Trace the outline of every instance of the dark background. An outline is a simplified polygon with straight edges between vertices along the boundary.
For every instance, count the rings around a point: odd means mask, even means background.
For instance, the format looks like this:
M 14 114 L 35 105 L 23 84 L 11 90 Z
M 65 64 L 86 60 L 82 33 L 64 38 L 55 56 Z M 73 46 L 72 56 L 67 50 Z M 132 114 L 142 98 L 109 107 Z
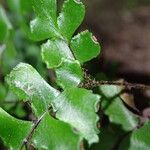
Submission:
M 96 72 L 102 76 L 106 76 L 110 79 L 124 79 L 128 81 L 128 82 L 150 84 L 150 0 L 85 0 L 87 11 L 85 21 L 83 24 L 84 29 L 87 28 L 91 30 L 100 42 L 102 47 L 102 51 L 100 57 L 94 61 L 88 66 L 91 71 L 91 73 Z M 149 107 L 150 97 L 150 91 L 148 90 L 143 91 L 139 90 L 134 90 L 131 92 L 135 95 L 135 100 L 139 109 L 143 109 Z M 150 111 L 148 115 L 150 116 Z
M 119 67 L 117 73 L 122 74 L 129 76 L 130 75 L 133 79 L 141 76 L 142 80 L 146 83 L 148 83 L 150 72 L 150 14 L 150 0 L 92 0 L 88 0 L 84 2 L 88 3 L 87 4 L 87 12 L 84 26 L 91 30 L 96 36 L 100 42 L 102 46 L 102 55 L 105 59 L 104 63 L 108 63 L 115 62 Z

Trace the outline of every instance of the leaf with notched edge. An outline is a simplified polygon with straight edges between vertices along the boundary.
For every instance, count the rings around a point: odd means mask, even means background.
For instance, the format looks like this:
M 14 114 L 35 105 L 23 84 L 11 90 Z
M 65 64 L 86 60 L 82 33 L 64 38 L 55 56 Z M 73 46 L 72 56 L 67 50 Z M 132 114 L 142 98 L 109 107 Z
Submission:
M 53 118 L 47 113 L 46 113 L 42 120 L 34 132 L 32 139 L 32 142 L 35 147 L 39 149 L 52 150 L 80 150 L 80 147 L 81 137 L 73 131 L 73 129 L 67 123 L 57 120 Z
M 100 52 L 101 48 L 99 43 L 93 38 L 92 33 L 91 33 L 88 31 L 84 31 L 72 38 L 71 43 L 71 48 L 77 60 L 78 60 L 82 63 L 86 62 L 98 56 Z
M 62 40 L 49 40 L 44 44 L 42 46 L 42 58 L 45 63 L 46 63 L 47 67 L 48 68 L 52 68 L 50 69 L 58 67 L 62 62 L 63 59 L 70 59 L 74 60 L 74 55 L 73 57 L 72 53 L 69 48 L 67 44 L 67 43 Z
M 92 91 L 87 90 L 75 87 L 69 89 L 67 89 L 58 96 L 54 102 L 53 107 L 54 105 L 54 109 L 56 112 L 56 117 L 61 120 L 70 124 L 77 130 L 78 130 L 81 135 L 87 140 L 88 140 L 89 144 L 91 144 L 97 142 L 98 142 L 98 135 L 99 131 L 97 127 L 97 122 L 99 118 L 98 117 L 95 112 L 97 112 L 98 111 L 96 107 L 99 101 L 100 97 L 99 95 L 96 95 L 92 93 Z
M 80 0 L 66 0 L 63 5 L 63 7 L 61 13 L 59 15 L 57 22 L 58 22 L 58 26 L 60 30 L 60 31 L 65 38 L 69 41 L 70 41 L 72 36 L 81 23 L 84 17 L 85 13 L 85 7 Z
M 31 33 L 31 37 L 32 39 L 37 41 L 44 40 L 50 38 L 57 37 L 61 37 L 60 33 L 58 31 L 56 17 L 56 0 L 32 0 L 33 6 L 33 8 L 35 12 L 37 17 L 33 20 L 31 21 L 30 25 Z
M 57 4 L 56 0 L 31 0 L 32 2 L 33 8 L 37 16 L 40 17 L 45 18 L 43 17 L 48 18 L 50 16 L 54 22 L 55 23 L 56 23 L 57 13 Z
M 74 55 L 69 47 L 72 36 L 83 20 L 85 12 L 85 8 L 80 0 L 65 0 L 62 10 L 57 18 L 57 11 L 56 0 L 32 0 L 33 7 L 36 14 L 35 19 L 31 21 L 30 25 L 31 31 L 31 38 L 37 41 L 48 40 L 42 47 L 42 56 L 48 68 L 54 68 L 56 72 L 57 80 L 58 85 L 62 87 L 64 91 L 62 93 L 48 85 L 33 67 L 25 63 L 21 63 L 16 67 L 13 70 L 6 78 L 6 80 L 10 88 L 20 99 L 29 100 L 36 118 L 43 117 L 35 129 L 29 142 L 38 149 L 65 150 L 80 150 L 80 142 L 85 138 L 91 146 L 92 143 L 98 142 L 98 135 L 99 131 L 97 126 L 97 122 L 99 118 L 96 112 L 98 111 L 97 106 L 100 96 L 92 93 L 91 91 L 77 87 L 83 78 L 83 74 L 80 62 L 85 62 L 95 57 L 99 54 L 99 50 L 100 46 L 97 42 L 93 41 L 91 33 L 87 32 L 82 32 L 88 37 L 84 37 L 84 34 L 78 39 L 75 40 L 79 41 L 78 45 L 79 51 L 75 53 L 74 44 L 73 38 L 71 44 Z M 85 52 L 81 53 L 82 57 L 78 57 L 78 52 L 86 47 L 90 48 L 87 52 L 88 52 L 93 48 L 92 54 L 89 54 L 84 57 L 83 55 Z M 48 111 L 49 105 L 52 105 L 53 109 L 56 114 L 56 119 L 49 115 Z M 0 129 L 4 129 L 1 124 Z M 74 54 L 78 60 L 75 60 Z M 89 44 L 84 46 L 81 44 L 88 44 Z M 5 135 L 9 136 L 9 132 Z M 29 130 L 33 132 L 33 129 Z
M 46 111 L 53 100 L 59 93 L 56 89 L 53 88 L 47 83 L 46 82 L 33 67 L 29 65 L 24 63 L 21 63 L 15 67 L 10 74 L 6 77 L 6 81 L 10 87 L 11 90 L 21 99 L 30 100 L 31 102 L 32 107 L 36 116 L 40 116 Z

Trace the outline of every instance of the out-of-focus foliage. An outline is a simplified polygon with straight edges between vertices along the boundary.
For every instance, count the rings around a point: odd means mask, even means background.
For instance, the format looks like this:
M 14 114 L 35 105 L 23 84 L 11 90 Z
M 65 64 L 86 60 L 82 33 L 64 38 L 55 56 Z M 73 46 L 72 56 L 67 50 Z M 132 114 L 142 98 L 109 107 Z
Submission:
M 0 73 L 0 104 L 4 109 L 8 111 L 12 114 L 20 118 L 25 117 L 26 113 L 24 109 L 24 104 L 21 104 L 17 99 L 12 92 L 10 92 L 4 82 L 4 76 L 10 72 L 12 68 L 16 66 L 19 62 L 28 62 L 37 68 L 44 78 L 47 78 L 46 70 L 40 56 L 40 50 L 39 45 L 31 41 L 29 37 L 29 28 L 27 24 L 30 19 L 30 15 L 33 13 L 32 8 L 31 1 L 29 0 L 26 1 L 22 0 L 8 0 L 3 2 L 4 4 L 5 5 L 0 5 Z

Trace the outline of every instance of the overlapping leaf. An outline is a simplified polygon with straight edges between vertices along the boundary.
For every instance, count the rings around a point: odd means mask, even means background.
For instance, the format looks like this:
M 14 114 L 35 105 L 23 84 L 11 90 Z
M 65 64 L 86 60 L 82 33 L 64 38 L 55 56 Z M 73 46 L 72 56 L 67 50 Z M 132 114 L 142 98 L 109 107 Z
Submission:
M 102 106 L 104 110 L 105 114 L 107 114 L 109 117 L 110 121 L 119 125 L 121 125 L 124 130 L 129 131 L 135 128 L 138 124 L 138 117 L 128 110 L 124 105 L 121 99 L 118 94 L 121 92 L 121 88 L 116 86 L 101 86 L 100 89 L 103 96 L 102 102 Z
M 59 66 L 62 62 L 62 59 L 70 59 L 74 60 L 74 57 L 71 52 L 67 44 L 67 43 L 62 40 L 49 40 L 44 44 L 42 46 L 42 57 L 47 66 L 47 68 L 55 68 Z
M 69 60 L 74 60 L 74 57 L 66 42 L 64 40 L 57 38 L 59 39 L 52 40 L 52 39 L 47 41 L 42 47 L 42 57 L 48 68 L 54 68 L 58 67 L 56 73 L 56 74 L 58 78 L 57 82 L 62 88 L 69 87 L 73 85 L 78 85 L 81 81 L 83 77 L 82 78 L 82 73 L 81 68 L 78 62 L 76 61 L 72 62 Z M 58 19 L 61 26 L 68 22 L 65 21 L 72 21 L 69 19 L 72 19 L 73 15 L 71 17 L 68 11 L 72 10 L 70 9 L 72 8 L 76 20 L 74 21 L 70 24 L 71 26 L 67 29 L 71 30 L 70 34 L 71 33 L 78 27 L 82 20 L 79 16 L 77 19 L 77 12 L 83 10 L 84 13 L 84 8 L 83 3 L 72 0 L 68 0 L 70 1 L 65 1 L 64 4 L 63 9 Z M 54 2 L 46 0 L 47 1 L 43 1 L 37 2 L 39 1 L 33 1 L 33 5 L 37 16 L 39 17 L 35 19 L 39 19 L 41 17 L 45 18 L 45 16 L 52 16 L 52 18 L 53 22 L 55 22 L 56 14 L 56 2 Z M 38 38 L 42 37 L 39 32 L 37 31 L 42 29 L 40 27 L 36 28 L 38 29 L 34 28 L 37 33 L 37 36 L 34 32 L 33 35 Z M 51 27 L 48 23 L 42 21 L 41 24 L 42 26 L 44 23 L 44 31 L 47 25 Z M 31 24 L 35 24 L 35 26 L 39 24 L 34 20 Z M 53 7 L 50 10 L 48 6 L 53 6 L 54 6 L 54 10 L 52 10 Z M 67 61 L 62 61 L 65 59 L 70 59 Z M 75 70 L 72 69 L 73 66 L 75 66 Z M 31 25 L 31 32 L 32 30 L 33 29 Z M 54 31 L 50 29 L 53 33 L 55 32 Z M 63 72 L 62 69 L 66 69 Z M 66 74 L 64 77 L 64 73 L 66 73 Z M 47 35 L 48 31 L 46 31 Z M 58 28 L 57 31 L 59 32 Z M 64 29 L 63 26 L 62 29 Z M 44 33 L 43 30 L 42 33 Z M 67 33 L 69 33 L 68 30 Z M 65 76 L 67 75 L 69 75 L 69 76 Z M 82 17 L 82 12 L 81 15 Z
M 0 109 L 0 136 L 4 142 L 6 146 L 7 145 L 10 149 L 11 150 L 19 150 L 25 138 L 26 138 L 30 131 L 32 127 L 32 123 L 28 122 L 29 121 L 24 121 L 16 119 L 13 117 L 12 117 L 1 108 Z
M 48 108 L 53 99 L 59 94 L 59 92 L 46 83 L 44 80 L 33 67 L 29 65 L 24 63 L 20 63 L 17 67 L 15 67 L 11 73 L 7 76 L 6 80 L 9 85 L 11 90 L 15 93 L 16 93 L 19 98 L 22 99 L 27 100 L 31 100 L 32 107 L 36 116 L 39 116 L 43 114 Z
M 82 63 L 86 62 L 94 58 L 99 55 L 100 51 L 100 49 L 101 49 L 99 44 L 89 31 L 84 31 L 72 38 L 71 43 L 71 48 L 77 60 L 78 60 Z
M 33 4 L 34 11 L 36 12 L 37 17 L 33 20 L 31 21 L 30 26 L 31 30 L 32 38 L 33 39 L 38 41 L 43 40 L 50 38 L 57 37 L 61 37 L 61 36 L 57 28 L 56 15 L 56 0 L 32 0 Z
M 150 122 L 146 122 L 143 127 L 139 128 L 140 129 L 135 129 L 132 133 L 128 135 L 125 139 L 120 145 L 120 146 L 119 150 L 149 150 L 150 148 Z
M 80 150 L 80 145 L 81 139 L 79 135 L 78 135 L 74 132 L 73 131 L 69 125 L 61 121 L 57 120 L 53 118 L 52 118 L 47 112 L 40 123 L 34 132 L 33 139 L 32 137 L 32 142 L 35 147 L 39 149 L 52 150 Z
M 96 107 L 99 101 L 100 97 L 97 95 L 95 95 L 90 91 L 83 89 L 75 87 L 74 88 L 66 89 L 63 93 L 58 96 L 54 102 L 54 108 L 56 112 L 56 117 L 61 120 L 70 124 L 79 131 L 82 136 L 83 137 L 88 140 L 89 144 L 91 144 L 98 141 L 98 135 L 97 137 L 98 132 L 98 128 L 97 128 L 96 124 L 98 120 L 98 117 L 95 112 L 97 112 L 97 107 Z
M 45 149 L 50 150 L 48 149 L 55 150 L 60 150 L 58 149 L 65 150 L 71 150 L 69 149 L 76 150 L 80 150 L 81 139 L 82 139 L 79 134 L 75 133 L 71 127 L 68 124 L 61 121 L 55 119 L 51 117 L 48 113 L 44 113 L 38 126 L 33 132 L 33 134 L 31 138 L 31 141 L 27 141 L 33 144 L 35 148 Z M 4 142 L 7 147 L 12 150 L 19 150 L 21 147 L 25 139 L 28 137 L 29 133 L 31 133 L 33 124 L 32 123 L 28 121 L 24 121 L 16 119 L 8 114 L 2 109 L 0 107 L 0 136 Z
M 83 137 L 84 137 L 88 140 L 90 144 L 99 140 L 97 136 L 98 130 L 96 126 L 96 123 L 98 119 L 98 117 L 95 112 L 97 111 L 96 106 L 99 100 L 99 96 L 97 95 L 92 94 L 92 92 L 87 90 L 77 88 L 73 88 L 69 89 L 64 92 L 57 98 L 56 98 L 59 93 L 59 92 L 48 85 L 36 71 L 34 68 L 27 64 L 21 63 L 7 76 L 6 80 L 12 90 L 22 99 L 31 99 L 31 104 L 36 116 L 40 116 L 41 115 L 48 109 L 49 104 L 53 104 L 55 109 L 58 110 L 56 114 L 59 119 L 66 122 L 70 124 L 78 130 L 82 136 Z M 88 116 L 87 112 L 89 112 Z
M 64 59 L 60 66 L 57 68 L 56 69 L 56 75 L 57 79 L 56 80 L 57 84 L 61 86 L 64 89 L 73 87 L 78 86 L 83 79 L 83 73 L 79 62 L 77 61 L 73 61 L 68 59 Z
M 100 51 L 100 47 L 98 43 L 93 40 L 90 32 L 86 32 L 80 36 L 76 36 L 72 41 L 71 46 L 75 56 L 79 61 L 74 58 L 73 54 L 70 50 L 69 45 L 72 36 L 83 20 L 85 12 L 84 6 L 81 1 L 73 0 L 67 0 L 64 2 L 62 10 L 58 18 L 56 15 L 56 0 L 32 0 L 33 7 L 37 17 L 30 23 L 32 38 L 37 41 L 49 39 L 42 47 L 42 55 L 43 59 L 46 63 L 48 68 L 54 68 L 56 72 L 57 82 L 65 91 L 59 95 L 59 92 L 46 83 L 33 67 L 24 63 L 19 64 L 7 77 L 6 80 L 13 92 L 17 94 L 20 99 L 30 100 L 34 112 L 37 118 L 38 117 L 44 114 L 48 109 L 51 103 L 56 112 L 56 117 L 61 120 L 56 120 L 47 114 L 46 114 L 37 127 L 33 135 L 32 142 L 36 148 L 58 150 L 60 149 L 65 150 L 73 150 L 80 149 L 80 142 L 81 138 L 85 138 L 91 144 L 98 141 L 98 129 L 96 125 L 99 117 L 96 115 L 97 109 L 96 107 L 100 97 L 87 90 L 75 87 L 80 83 L 83 78 L 82 70 L 79 62 L 85 62 L 97 56 Z M 84 52 L 83 49 L 89 47 L 87 53 L 93 49 L 92 54 L 90 55 L 83 56 Z M 74 133 L 69 125 L 70 125 L 76 129 L 79 135 Z M 75 47 L 76 43 L 78 43 L 77 47 Z M 79 54 L 82 56 L 80 60 Z M 82 46 L 86 43 L 85 47 Z

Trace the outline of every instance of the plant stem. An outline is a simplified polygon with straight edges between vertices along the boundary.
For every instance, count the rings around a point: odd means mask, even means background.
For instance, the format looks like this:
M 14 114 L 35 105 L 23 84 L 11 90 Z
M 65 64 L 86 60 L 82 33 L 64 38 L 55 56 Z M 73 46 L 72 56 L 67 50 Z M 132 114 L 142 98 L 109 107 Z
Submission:
M 95 87 L 103 85 L 111 85 L 122 86 L 126 88 L 142 89 L 150 89 L 150 86 L 148 85 L 134 83 L 130 83 L 125 81 L 121 82 L 123 81 L 119 82 L 121 81 L 93 81 L 93 87 Z
M 31 139 L 34 132 L 37 127 L 43 118 L 46 113 L 46 111 L 41 117 L 36 120 L 31 130 L 23 142 L 20 148 L 20 150 L 22 150 L 24 146 L 25 145 L 29 143 L 30 139 Z
M 144 90 L 146 89 L 150 89 L 150 85 L 139 84 L 135 83 L 130 83 L 126 81 L 97 81 L 94 79 L 92 79 L 91 75 L 87 74 L 84 70 L 84 78 L 85 78 L 84 82 L 79 85 L 79 87 L 90 88 L 99 87 L 97 86 L 106 85 L 110 85 L 119 86 L 129 89 L 133 89 L 131 88 L 136 89 L 140 89 Z

